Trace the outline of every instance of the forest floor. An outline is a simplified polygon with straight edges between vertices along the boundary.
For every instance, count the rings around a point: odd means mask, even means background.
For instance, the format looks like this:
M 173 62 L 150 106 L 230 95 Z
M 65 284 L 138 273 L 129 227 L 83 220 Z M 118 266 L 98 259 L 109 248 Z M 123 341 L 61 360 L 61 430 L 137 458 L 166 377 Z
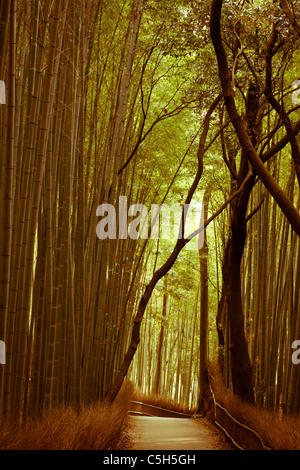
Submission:
M 222 434 L 203 419 L 154 417 L 142 416 L 129 416 L 126 428 L 126 435 L 122 440 L 125 450 L 231 450 L 232 448 L 225 440 Z

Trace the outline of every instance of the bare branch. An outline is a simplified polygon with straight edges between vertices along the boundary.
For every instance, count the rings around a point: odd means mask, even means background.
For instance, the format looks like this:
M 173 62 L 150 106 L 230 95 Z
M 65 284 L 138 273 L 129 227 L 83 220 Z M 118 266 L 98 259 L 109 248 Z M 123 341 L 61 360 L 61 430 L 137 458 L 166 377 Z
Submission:
M 297 33 L 299 36 L 300 34 L 300 25 L 297 20 L 292 10 L 290 9 L 286 0 L 280 0 L 280 5 L 286 16 Z

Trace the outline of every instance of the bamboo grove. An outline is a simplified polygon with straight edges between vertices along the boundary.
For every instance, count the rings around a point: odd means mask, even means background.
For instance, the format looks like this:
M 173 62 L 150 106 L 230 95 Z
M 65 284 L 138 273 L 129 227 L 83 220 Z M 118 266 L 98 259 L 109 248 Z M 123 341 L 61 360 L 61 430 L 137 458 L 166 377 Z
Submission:
M 227 386 L 243 398 L 269 408 L 294 413 L 300 412 L 300 366 L 291 361 L 293 341 L 300 340 L 300 214 L 299 176 L 300 172 L 299 115 L 299 6 L 296 1 L 235 1 L 77 0 L 1 0 L 0 5 L 0 78 L 6 88 L 0 104 L 1 186 L 0 339 L 5 345 L 5 364 L 0 365 L 0 399 L 2 415 L 22 417 L 69 403 L 77 406 L 114 397 L 126 376 L 145 391 L 159 393 L 191 407 L 201 407 L 207 385 L 206 361 L 218 362 Z M 118 237 L 100 241 L 96 234 L 99 204 L 110 204 L 121 214 L 124 195 L 129 203 L 147 206 L 204 201 L 204 242 L 201 250 L 188 250 L 189 240 Z

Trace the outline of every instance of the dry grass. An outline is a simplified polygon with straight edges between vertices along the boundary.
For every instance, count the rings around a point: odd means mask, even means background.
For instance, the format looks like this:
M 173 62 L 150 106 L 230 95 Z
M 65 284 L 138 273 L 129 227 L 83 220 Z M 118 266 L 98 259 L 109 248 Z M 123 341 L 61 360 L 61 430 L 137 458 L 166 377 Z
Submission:
M 133 393 L 133 385 L 126 383 L 122 389 L 114 403 L 110 405 L 99 403 L 82 408 L 79 412 L 74 408 L 70 406 L 44 413 L 40 419 L 29 418 L 25 425 L 21 426 L 16 423 L 10 423 L 4 422 L 0 423 L 1 428 L 0 437 L 0 450 L 116 450 L 123 426 L 126 421 L 127 412 L 130 408 L 130 404 Z
M 0 450 L 114 450 L 126 447 L 127 432 L 127 411 L 131 409 L 131 400 L 139 401 L 170 410 L 193 415 L 195 410 L 189 410 L 171 400 L 154 395 L 148 396 L 143 395 L 140 391 L 135 391 L 131 383 L 125 383 L 113 405 L 98 403 L 82 408 L 79 412 L 71 406 L 58 409 L 45 413 L 39 419 L 29 418 L 25 425 L 21 426 L 14 422 L 0 421 Z M 221 377 L 216 371 L 212 369 L 214 378 L 213 387 L 215 396 L 218 402 L 225 407 L 234 418 L 258 432 L 265 444 L 275 450 L 300 450 L 300 417 L 291 417 L 268 411 L 258 407 L 247 404 L 231 393 L 225 390 Z M 243 446 L 247 449 L 247 443 L 243 434 Z M 211 408 L 209 415 L 213 414 Z
M 216 369 L 211 369 L 214 378 L 213 387 L 214 392 L 217 402 L 224 406 L 227 410 L 234 418 L 257 432 L 261 437 L 265 445 L 274 450 L 300 450 L 300 417 L 284 415 L 274 412 L 269 411 L 260 407 L 251 405 L 242 401 L 231 393 L 226 391 L 221 378 Z M 243 446 L 247 445 L 246 441 Z
M 134 395 L 134 400 L 165 409 L 171 411 L 193 415 L 195 411 L 183 406 L 180 404 L 168 398 L 165 398 L 155 394 L 147 395 L 143 394 L 140 390 L 137 390 Z

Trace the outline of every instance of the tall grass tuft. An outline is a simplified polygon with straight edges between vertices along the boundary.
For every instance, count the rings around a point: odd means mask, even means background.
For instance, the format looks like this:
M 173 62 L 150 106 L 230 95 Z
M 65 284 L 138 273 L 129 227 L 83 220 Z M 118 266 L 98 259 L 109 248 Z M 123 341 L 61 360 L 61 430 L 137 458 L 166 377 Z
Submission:
M 192 409 L 179 403 L 175 401 L 170 398 L 161 396 L 153 393 L 149 394 L 144 394 L 141 390 L 137 389 L 134 395 L 134 400 L 147 404 L 171 411 L 187 414 L 192 416 L 196 411 L 196 409 Z M 159 410 L 156 410 L 155 414 L 159 416 L 160 415 Z
M 215 397 L 218 403 L 225 407 L 230 414 L 237 420 L 257 432 L 263 440 L 264 444 L 274 450 L 300 450 L 300 416 L 285 415 L 285 414 L 261 408 L 262 407 L 249 404 L 243 401 L 238 397 L 233 395 L 232 391 L 227 391 L 223 383 L 222 378 L 217 369 L 211 366 L 210 369 L 210 374 L 213 380 L 211 381 Z M 247 442 L 244 442 L 244 448 L 247 448 Z
M 115 401 L 112 405 L 106 404 L 99 402 L 92 405 L 83 407 L 78 411 L 75 407 L 69 406 L 59 408 L 44 413 L 39 419 L 31 417 L 27 419 L 25 424 L 21 425 L 16 422 L 8 422 L 3 420 L 0 424 L 1 428 L 0 435 L 0 450 L 117 450 L 118 443 L 126 421 L 127 412 L 130 408 L 130 404 L 134 391 L 133 386 L 129 383 L 125 383 Z

